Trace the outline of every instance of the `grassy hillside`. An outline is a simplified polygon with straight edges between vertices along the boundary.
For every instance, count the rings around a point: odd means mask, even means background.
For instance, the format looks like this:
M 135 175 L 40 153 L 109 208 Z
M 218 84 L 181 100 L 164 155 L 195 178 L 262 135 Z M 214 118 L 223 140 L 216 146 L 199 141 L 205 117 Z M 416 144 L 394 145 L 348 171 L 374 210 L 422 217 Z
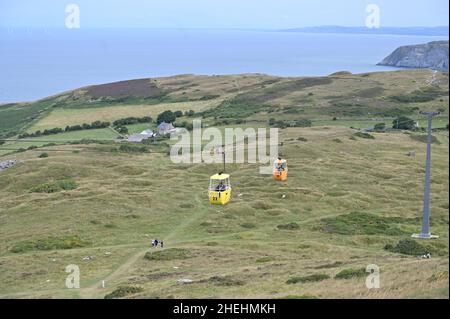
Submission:
M 259 173 L 258 164 L 228 164 L 227 171 L 232 175 L 233 199 L 226 207 L 210 206 L 207 196 L 208 178 L 222 168 L 220 164 L 173 164 L 167 154 L 169 141 L 160 140 L 156 145 L 121 145 L 114 141 L 118 135 L 110 128 L 75 131 L 17 141 L 8 141 L 0 147 L 0 161 L 16 159 L 18 164 L 0 173 L 0 298 L 218 298 L 445 298 L 449 298 L 448 259 L 449 247 L 448 210 L 449 182 L 449 150 L 448 131 L 435 132 L 432 161 L 431 228 L 441 238 L 434 240 L 411 240 L 411 234 L 420 231 L 424 173 L 425 145 L 422 132 L 372 133 L 373 139 L 364 138 L 353 128 L 365 128 L 381 121 L 389 125 L 392 117 L 407 115 L 424 123 L 417 111 L 431 109 L 444 112 L 434 121 L 435 127 L 445 127 L 448 122 L 448 74 L 411 70 L 405 71 L 354 75 L 344 72 L 321 78 L 282 78 L 263 75 L 207 76 L 186 75 L 166 78 L 135 80 L 84 88 L 35 102 L 0 106 L 0 137 L 97 121 L 112 121 L 126 117 L 156 116 L 164 110 L 194 110 L 197 118 L 202 116 L 206 125 L 215 125 L 222 131 L 227 127 L 267 127 L 270 121 L 311 121 L 312 128 L 288 127 L 279 131 L 280 151 L 289 161 L 289 180 L 281 183 Z M 81 290 L 65 289 L 65 266 L 77 264 L 81 272 Z M 364 268 L 370 264 L 379 265 L 381 273 L 381 289 L 366 289 Z M 148 127 L 154 128 L 155 122 L 128 125 L 129 133 L 137 133 Z M 165 250 L 149 248 L 152 237 L 164 240 Z M 432 252 L 432 260 L 422 260 L 418 256 L 426 251 Z M 194 117 L 181 117 L 176 122 L 191 121 Z M 191 284 L 181 284 L 180 279 L 191 279 Z M 405 155 L 415 150 L 416 157 Z
M 339 72 L 327 77 L 313 78 L 282 78 L 256 74 L 227 76 L 196 76 L 190 75 L 120 82 L 83 88 L 58 95 L 32 103 L 12 104 L 0 106 L 0 137 L 11 136 L 26 131 L 30 132 L 54 127 L 81 124 L 85 121 L 111 121 L 127 116 L 156 115 L 166 109 L 203 111 L 203 116 L 213 120 L 240 119 L 251 121 L 266 121 L 271 118 L 286 120 L 305 118 L 316 120 L 330 120 L 334 118 L 341 121 L 351 119 L 368 120 L 405 115 L 417 118 L 418 110 L 437 109 L 443 112 L 444 123 L 448 123 L 448 73 L 434 73 L 428 70 L 407 70 L 409 71 L 385 72 L 353 75 L 346 72 Z
M 344 128 L 319 127 L 315 128 L 288 128 L 281 132 L 282 151 L 290 161 L 290 177 L 286 183 L 277 183 L 267 176 L 259 175 L 257 165 L 229 165 L 235 195 L 227 207 L 210 207 L 206 194 L 209 175 L 215 173 L 221 165 L 173 165 L 164 153 L 126 154 L 108 151 L 109 145 L 88 145 L 54 146 L 62 152 L 50 152 L 49 158 L 38 158 L 39 149 L 14 155 L 21 163 L 1 173 L 0 186 L 0 261 L 2 265 L 0 297 L 88 297 L 101 298 L 121 287 L 138 287 L 135 293 L 125 297 L 175 298 L 198 297 L 250 297 L 385 298 L 448 297 L 448 137 L 442 133 L 436 135 L 441 143 L 434 146 L 432 189 L 432 230 L 441 237 L 432 241 L 416 241 L 434 254 L 432 260 L 420 260 L 416 254 L 411 256 L 384 250 L 386 244 L 396 245 L 419 230 L 424 167 L 424 143 L 400 133 L 376 134 L 374 140 L 354 138 L 354 131 Z M 375 263 L 381 268 L 381 290 L 365 289 L 365 277 L 357 275 L 357 270 Z M 71 290 L 64 288 L 67 264 L 78 264 L 81 270 L 81 290 Z M 78 188 L 40 194 L 32 190 L 58 181 L 73 181 Z M 165 240 L 165 252 L 150 252 L 150 238 Z M 350 272 L 350 279 L 334 278 L 341 271 Z M 192 284 L 177 284 L 178 279 L 194 279 Z M 417 159 L 404 155 L 411 150 L 417 150 Z M 101 289 L 100 280 L 106 280 L 106 289 Z M 313 275 L 312 279 L 297 279 Z

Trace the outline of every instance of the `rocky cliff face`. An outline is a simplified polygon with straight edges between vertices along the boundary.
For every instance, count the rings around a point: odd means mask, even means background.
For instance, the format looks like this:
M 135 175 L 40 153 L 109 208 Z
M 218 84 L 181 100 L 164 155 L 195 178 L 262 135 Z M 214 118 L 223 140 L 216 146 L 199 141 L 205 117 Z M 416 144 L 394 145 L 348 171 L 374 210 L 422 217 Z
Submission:
M 449 71 L 449 41 L 435 41 L 426 44 L 403 46 L 397 49 L 377 65 L 382 65 L 399 67 L 418 68 L 429 68 L 442 71 Z

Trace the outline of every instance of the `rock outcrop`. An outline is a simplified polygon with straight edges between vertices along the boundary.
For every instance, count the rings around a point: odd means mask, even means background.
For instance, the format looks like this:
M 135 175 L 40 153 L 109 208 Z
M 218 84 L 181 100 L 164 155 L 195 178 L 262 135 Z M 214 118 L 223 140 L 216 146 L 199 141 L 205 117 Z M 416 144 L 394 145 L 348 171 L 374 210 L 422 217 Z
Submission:
M 449 71 L 449 41 L 434 41 L 426 44 L 403 46 L 397 49 L 377 65 L 413 68 L 428 68 L 441 71 Z
M 16 160 L 6 160 L 8 161 L 0 162 L 0 171 L 5 170 L 13 166 L 18 163 Z

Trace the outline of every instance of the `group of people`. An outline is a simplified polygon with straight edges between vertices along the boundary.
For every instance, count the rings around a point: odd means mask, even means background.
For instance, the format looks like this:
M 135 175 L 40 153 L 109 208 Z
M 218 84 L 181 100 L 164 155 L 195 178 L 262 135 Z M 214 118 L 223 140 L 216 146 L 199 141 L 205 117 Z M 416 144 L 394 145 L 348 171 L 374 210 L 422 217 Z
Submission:
M 157 248 L 159 243 L 160 245 L 161 246 L 159 247 L 164 248 L 164 242 L 161 240 L 162 241 L 158 241 L 158 239 L 153 239 L 152 242 L 152 248 Z

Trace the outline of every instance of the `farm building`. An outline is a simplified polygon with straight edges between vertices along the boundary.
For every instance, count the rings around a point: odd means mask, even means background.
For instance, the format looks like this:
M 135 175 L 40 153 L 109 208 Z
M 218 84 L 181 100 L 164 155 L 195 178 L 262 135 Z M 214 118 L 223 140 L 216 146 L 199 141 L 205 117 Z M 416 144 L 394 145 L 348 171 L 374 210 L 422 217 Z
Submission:
M 163 122 L 159 124 L 157 128 L 157 134 L 160 135 L 167 135 L 173 133 L 177 132 L 176 131 L 175 127 L 170 123 L 167 123 Z
M 149 129 L 147 129 L 142 132 L 138 134 L 134 134 L 129 136 L 127 139 L 128 142 L 133 142 L 138 143 L 142 142 L 142 141 L 153 137 L 154 135 L 153 131 Z

